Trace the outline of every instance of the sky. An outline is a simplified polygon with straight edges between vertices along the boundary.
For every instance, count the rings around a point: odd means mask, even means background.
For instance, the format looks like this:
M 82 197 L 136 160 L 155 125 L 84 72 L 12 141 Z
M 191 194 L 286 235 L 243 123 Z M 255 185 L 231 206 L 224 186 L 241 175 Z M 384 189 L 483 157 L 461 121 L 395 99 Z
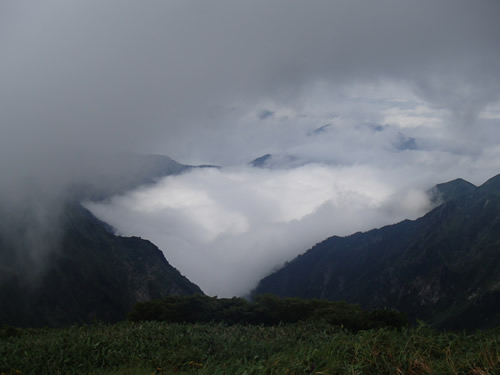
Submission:
M 378 1 L 317 1 L 279 0 L 243 2 L 237 1 L 144 0 L 68 1 L 5 0 L 0 3 L 0 210 L 10 213 L 10 223 L 31 223 L 24 240 L 33 257 L 46 253 L 54 246 L 38 240 L 53 229 L 67 188 L 76 182 L 91 182 L 117 165 L 106 161 L 118 152 L 159 153 L 186 164 L 211 164 L 224 167 L 217 170 L 196 170 L 123 195 L 104 203 L 88 203 L 95 214 L 109 222 L 123 235 L 139 235 L 156 243 L 173 265 L 212 295 L 246 294 L 262 275 L 332 234 L 344 235 L 420 215 L 430 208 L 423 192 L 434 184 L 460 177 L 477 184 L 500 172 L 500 3 L 494 0 Z M 273 155 L 264 168 L 249 168 L 249 161 L 268 153 Z M 3 233 L 9 233 L 8 224 L 2 224 Z

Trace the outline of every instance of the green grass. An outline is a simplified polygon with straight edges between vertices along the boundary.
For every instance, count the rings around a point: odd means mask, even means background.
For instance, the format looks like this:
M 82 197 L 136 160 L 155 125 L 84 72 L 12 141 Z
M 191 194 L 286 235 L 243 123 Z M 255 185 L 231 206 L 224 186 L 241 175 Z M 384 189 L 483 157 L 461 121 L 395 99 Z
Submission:
M 470 374 L 475 375 L 500 374 L 500 329 L 478 332 L 473 334 L 445 332 L 438 332 L 424 326 L 400 330 L 379 329 L 351 333 L 327 324 L 309 323 L 268 327 L 235 325 L 231 326 L 204 324 L 173 324 L 154 322 L 134 323 L 125 322 L 115 325 L 95 325 L 55 329 L 0 329 L 0 374 L 80 374 L 109 375 L 190 374 L 209 375 L 226 374 L 230 375 L 271 374 L 315 374 L 319 375 L 334 374 Z

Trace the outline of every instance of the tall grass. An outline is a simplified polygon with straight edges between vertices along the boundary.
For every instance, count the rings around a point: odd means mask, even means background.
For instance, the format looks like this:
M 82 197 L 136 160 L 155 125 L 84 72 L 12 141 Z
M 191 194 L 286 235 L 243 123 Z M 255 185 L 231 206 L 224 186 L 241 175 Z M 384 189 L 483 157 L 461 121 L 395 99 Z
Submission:
M 158 322 L 129 323 L 125 322 L 115 325 L 103 325 L 77 326 L 64 329 L 5 329 L 0 332 L 0 374 L 117 374 L 211 374 L 245 375 L 256 374 L 315 374 L 319 375 L 334 374 L 470 374 L 475 375 L 500 374 L 500 329 L 479 332 L 472 334 L 434 331 L 424 326 L 399 330 L 379 329 L 352 333 L 323 323 L 304 323 L 269 327 L 236 325 L 230 326 L 207 324 L 170 324 Z

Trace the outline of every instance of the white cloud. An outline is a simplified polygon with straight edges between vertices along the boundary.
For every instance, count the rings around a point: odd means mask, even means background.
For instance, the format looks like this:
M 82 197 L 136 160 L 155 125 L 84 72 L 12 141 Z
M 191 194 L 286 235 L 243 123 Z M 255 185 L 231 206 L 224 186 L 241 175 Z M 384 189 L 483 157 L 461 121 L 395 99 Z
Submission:
M 491 104 L 487 106 L 480 112 L 479 117 L 479 118 L 483 119 L 496 120 L 500 120 L 500 102 L 496 102 Z
M 398 126 L 402 128 L 426 127 L 434 129 L 439 126 L 443 126 L 443 117 L 442 111 L 433 110 L 425 105 L 420 105 L 414 108 L 409 108 L 393 107 L 383 111 L 383 123 Z
M 88 207 L 99 217 L 115 226 L 121 234 L 139 235 L 152 241 L 163 249 L 168 260 L 189 278 L 200 285 L 205 292 L 221 296 L 241 295 L 250 291 L 257 281 L 273 268 L 294 257 L 318 241 L 334 234 L 345 235 L 422 214 L 429 205 L 422 192 L 407 189 L 404 183 L 394 184 L 394 176 L 367 166 L 337 167 L 313 164 L 286 170 L 271 170 L 250 168 L 210 169 L 195 170 L 180 176 L 167 177 L 154 186 L 138 190 L 115 198 L 109 203 L 87 203 Z

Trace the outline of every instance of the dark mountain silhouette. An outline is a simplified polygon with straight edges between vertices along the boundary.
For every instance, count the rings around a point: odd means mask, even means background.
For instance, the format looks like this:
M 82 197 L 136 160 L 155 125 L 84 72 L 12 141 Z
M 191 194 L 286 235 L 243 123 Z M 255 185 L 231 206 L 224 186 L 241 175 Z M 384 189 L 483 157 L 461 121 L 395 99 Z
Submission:
M 254 167 L 264 167 L 266 163 L 270 161 L 272 159 L 272 155 L 270 154 L 266 154 L 264 155 L 259 157 L 250 162 L 249 164 Z
M 444 203 L 416 221 L 406 220 L 400 223 L 345 237 L 332 236 L 288 263 L 284 267 L 263 279 L 254 291 L 253 295 L 269 293 L 281 296 L 312 298 L 323 298 L 358 303 L 367 308 L 394 308 L 407 313 L 410 319 L 423 319 L 438 327 L 457 328 L 477 328 L 491 326 L 500 323 L 500 174 L 477 188 L 463 180 L 456 180 L 436 187 Z
M 63 235 L 58 250 L 51 253 L 43 266 L 37 275 L 32 275 L 30 270 L 15 262 L 5 263 L 0 267 L 0 323 L 21 326 L 38 326 L 42 325 L 57 326 L 96 321 L 113 322 L 123 319 L 135 303 L 173 295 L 186 295 L 202 293 L 199 287 L 192 283 L 169 264 L 160 250 L 150 242 L 136 237 L 123 237 L 113 234 L 108 225 L 100 221 L 78 203 L 67 203 L 61 222 Z M 0 246 L 0 251 L 3 259 L 15 259 L 15 252 L 7 246 Z
M 332 126 L 331 124 L 326 124 L 307 133 L 308 136 L 316 136 L 327 132 Z
M 114 195 L 123 193 L 143 185 L 153 184 L 162 178 L 171 175 L 177 175 L 186 172 L 195 168 L 219 168 L 211 165 L 204 165 L 196 166 L 181 164 L 165 155 L 144 155 L 128 153 L 111 155 L 99 169 L 100 173 L 89 181 L 85 181 L 78 183 L 71 187 L 69 194 L 74 198 L 82 199 L 101 200 L 106 199 Z
M 428 191 L 431 198 L 431 202 L 436 205 L 438 205 L 465 195 L 471 193 L 476 190 L 477 187 L 471 183 L 460 178 L 444 183 L 438 184 Z
M 2 225 L 0 237 L 0 323 L 25 326 L 37 326 L 44 325 L 55 326 L 96 321 L 114 322 L 124 318 L 135 303 L 173 295 L 188 295 L 202 292 L 199 287 L 190 282 L 168 263 L 161 251 L 149 241 L 134 237 L 128 238 L 115 235 L 112 228 L 95 217 L 78 202 L 84 199 L 101 200 L 137 187 L 152 183 L 165 176 L 182 173 L 196 167 L 181 164 L 165 156 L 124 154 L 110 157 L 105 167 L 95 169 L 103 173 L 88 183 L 78 183 L 71 187 L 63 199 L 63 214 L 54 216 L 44 231 L 29 231 L 30 219 L 9 223 L 9 213 L 1 211 Z M 58 213 L 59 207 L 53 210 Z M 39 247 L 43 249 L 39 255 Z
M 256 168 L 277 169 L 287 169 L 299 167 L 308 163 L 293 155 L 281 154 L 265 154 L 247 163 L 251 166 Z

